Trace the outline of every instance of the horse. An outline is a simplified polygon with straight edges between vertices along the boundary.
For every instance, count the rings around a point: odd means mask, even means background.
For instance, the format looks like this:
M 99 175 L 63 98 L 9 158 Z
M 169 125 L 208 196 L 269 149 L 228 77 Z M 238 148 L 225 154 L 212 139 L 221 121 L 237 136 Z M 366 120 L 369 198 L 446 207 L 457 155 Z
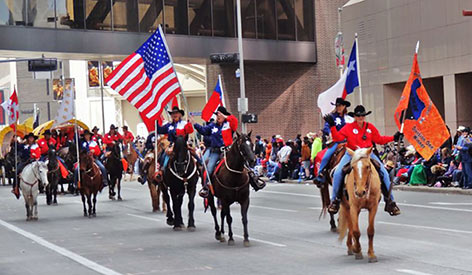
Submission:
M 224 157 L 211 177 L 212 189 L 208 197 L 208 201 L 214 221 L 215 227 L 215 238 L 221 242 L 225 242 L 224 231 L 224 220 L 227 219 L 228 229 L 228 245 L 234 245 L 233 233 L 231 225 L 232 219 L 230 212 L 230 205 L 237 201 L 241 207 L 242 222 L 244 229 L 244 246 L 249 247 L 250 245 L 248 231 L 248 223 L 247 214 L 249 206 L 249 176 L 246 169 L 253 168 L 256 162 L 256 156 L 252 150 L 253 146 L 251 139 L 251 131 L 248 135 L 236 133 L 237 137 L 233 142 L 228 152 L 224 151 Z M 222 206 L 221 213 L 221 230 L 218 224 L 217 215 L 217 211 L 214 202 L 214 197 L 219 198 Z
M 73 183 L 74 181 L 73 176 L 74 166 L 77 161 L 77 149 L 75 143 L 71 143 L 67 146 L 65 146 L 61 148 L 57 151 L 57 155 L 61 157 L 64 161 L 65 167 L 69 172 L 68 174 L 69 176 L 65 179 L 64 180 L 61 176 L 59 183 L 61 186 L 61 192 L 64 193 L 64 189 L 63 184 L 68 184 L 68 192 L 78 194 L 78 190 L 76 190 Z
M 18 155 L 15 159 L 15 152 L 14 147 L 12 151 L 11 149 L 6 155 L 4 160 L 5 176 L 7 178 L 9 186 L 10 185 L 16 181 L 16 177 L 15 170 L 16 169 L 15 164 L 20 162 L 20 158 Z
M 38 220 L 37 199 L 39 192 L 39 181 L 41 181 L 44 185 L 48 186 L 48 181 L 47 174 L 48 170 L 47 165 L 43 162 L 36 160 L 26 165 L 22 172 L 20 176 L 20 187 L 22 191 L 25 202 L 26 211 L 27 217 L 26 221 L 34 220 Z
M 351 163 L 351 171 L 347 174 L 345 187 L 347 191 L 347 196 L 343 194 L 339 216 L 339 240 L 342 241 L 346 235 L 347 230 L 347 241 L 348 255 L 355 255 L 355 259 L 362 259 L 363 257 L 359 240 L 360 234 L 358 221 L 359 215 L 361 209 L 367 209 L 369 213 L 369 224 L 367 231 L 369 242 L 368 256 L 369 262 L 377 262 L 377 258 L 374 253 L 373 245 L 374 231 L 374 223 L 381 195 L 381 184 L 379 175 L 371 160 L 370 156 L 372 152 L 372 148 L 362 148 L 355 151 L 347 149 L 348 154 L 352 156 Z
M 48 152 L 48 159 L 47 164 L 48 170 L 47 175 L 49 184 L 46 187 L 46 199 L 47 205 L 57 204 L 57 190 L 58 184 L 61 178 L 61 173 L 60 169 L 59 162 L 56 155 L 56 151 L 53 146 L 50 146 Z
M 108 173 L 109 179 L 109 199 L 114 200 L 116 194 L 114 190 L 116 185 L 118 194 L 118 200 L 122 201 L 121 192 L 121 181 L 123 173 L 123 164 L 121 158 L 121 143 L 115 143 L 112 147 L 111 152 L 108 153 L 107 160 L 105 165 Z
M 78 187 L 80 192 L 83 205 L 84 216 L 90 218 L 96 216 L 96 199 L 97 193 L 103 188 L 102 181 L 102 176 L 107 176 L 101 174 L 99 167 L 95 163 L 92 155 L 90 152 L 82 151 L 79 156 L 80 160 L 80 183 Z M 88 212 L 86 206 L 86 199 L 88 206 Z
M 194 199 L 196 192 L 196 187 L 199 177 L 196 161 L 191 154 L 186 143 L 185 137 L 177 136 L 173 148 L 173 152 L 170 158 L 164 173 L 164 183 L 169 189 L 172 199 L 172 207 L 175 217 L 173 229 L 177 231 L 182 230 L 183 222 L 181 210 L 183 202 L 183 198 L 186 191 L 189 199 L 188 206 L 188 221 L 187 228 L 190 232 L 195 230 L 194 211 L 195 206 Z
M 125 151 L 125 158 L 128 163 L 128 168 L 126 172 L 126 173 L 130 174 L 129 182 L 130 181 L 132 181 L 134 170 L 135 164 L 136 162 L 139 158 L 138 154 L 134 147 L 132 146 L 133 144 L 132 142 L 128 142 L 126 145 L 127 149 Z
M 319 183 L 315 181 L 315 184 L 319 187 L 320 191 L 321 198 L 322 204 L 322 211 L 321 215 L 325 215 L 328 207 L 330 203 L 329 185 L 332 185 L 332 174 L 336 168 L 338 164 L 344 155 L 346 150 L 345 144 L 334 144 L 331 146 L 338 146 L 335 152 L 331 158 L 326 168 L 325 183 Z M 331 229 L 330 227 L 331 232 L 337 232 L 337 228 L 334 216 L 335 215 L 329 212 L 330 218 L 330 223 Z

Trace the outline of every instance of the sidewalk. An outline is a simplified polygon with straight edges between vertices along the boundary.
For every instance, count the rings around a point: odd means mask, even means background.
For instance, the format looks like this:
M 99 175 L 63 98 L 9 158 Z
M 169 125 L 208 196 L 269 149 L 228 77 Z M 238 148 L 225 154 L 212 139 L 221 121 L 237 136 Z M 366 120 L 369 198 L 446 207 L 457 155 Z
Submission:
M 422 192 L 438 193 L 451 194 L 472 195 L 472 189 L 469 189 L 465 190 L 460 188 L 452 187 L 445 187 L 439 188 L 424 186 L 417 186 L 401 185 L 397 185 L 392 188 L 395 190 L 405 191 Z M 290 180 L 286 179 L 285 178 L 284 183 L 288 184 L 309 184 L 314 185 L 312 181 L 302 181 L 299 183 L 298 180 Z M 278 183 L 276 181 L 272 181 L 273 185 Z M 264 178 L 265 181 L 268 182 L 270 181 L 266 178 Z

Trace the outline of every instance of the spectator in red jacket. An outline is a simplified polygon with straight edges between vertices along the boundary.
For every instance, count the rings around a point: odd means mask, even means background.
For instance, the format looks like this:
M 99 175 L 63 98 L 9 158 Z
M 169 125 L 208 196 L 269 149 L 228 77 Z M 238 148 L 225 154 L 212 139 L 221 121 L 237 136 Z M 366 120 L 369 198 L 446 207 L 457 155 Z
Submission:
M 43 133 L 44 137 L 38 140 L 38 144 L 40 148 L 41 154 L 41 160 L 45 160 L 47 157 L 49 149 L 49 146 L 51 146 L 56 149 L 57 145 L 57 143 L 55 139 L 51 137 L 51 131 L 48 129 Z
M 115 127 L 113 123 L 112 125 L 111 123 L 109 132 L 103 137 L 103 142 L 107 147 L 107 152 L 112 147 L 115 142 L 122 141 L 123 139 L 123 138 L 119 132 L 118 132 L 116 127 Z

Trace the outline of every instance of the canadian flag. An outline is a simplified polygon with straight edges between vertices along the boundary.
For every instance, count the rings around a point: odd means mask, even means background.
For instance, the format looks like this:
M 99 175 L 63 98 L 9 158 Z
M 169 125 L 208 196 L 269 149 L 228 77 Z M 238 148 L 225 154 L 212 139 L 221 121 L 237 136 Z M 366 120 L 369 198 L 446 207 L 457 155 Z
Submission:
M 3 102 L 1 105 L 4 109 L 6 113 L 8 118 L 8 122 L 13 129 L 15 129 L 19 116 L 19 107 L 18 98 L 16 92 L 16 90 L 14 90 L 8 101 Z

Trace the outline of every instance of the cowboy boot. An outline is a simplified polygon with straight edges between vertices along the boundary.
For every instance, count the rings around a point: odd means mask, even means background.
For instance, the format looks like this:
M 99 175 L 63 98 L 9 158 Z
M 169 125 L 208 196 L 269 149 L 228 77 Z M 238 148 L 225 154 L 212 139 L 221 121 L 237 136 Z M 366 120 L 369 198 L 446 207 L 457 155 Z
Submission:
M 16 179 L 17 180 L 13 182 L 12 190 L 11 191 L 15 196 L 18 200 L 20 198 L 19 185 L 19 174 Z
M 401 214 L 401 212 L 395 201 L 393 201 L 390 197 L 390 193 L 383 181 L 381 181 L 381 191 L 383 195 L 385 204 L 385 206 L 384 210 L 392 216 L 396 216 Z
M 340 206 L 340 200 L 341 199 L 337 198 L 333 200 L 332 200 L 329 206 L 328 207 L 328 212 L 332 214 L 337 214 L 339 210 Z

